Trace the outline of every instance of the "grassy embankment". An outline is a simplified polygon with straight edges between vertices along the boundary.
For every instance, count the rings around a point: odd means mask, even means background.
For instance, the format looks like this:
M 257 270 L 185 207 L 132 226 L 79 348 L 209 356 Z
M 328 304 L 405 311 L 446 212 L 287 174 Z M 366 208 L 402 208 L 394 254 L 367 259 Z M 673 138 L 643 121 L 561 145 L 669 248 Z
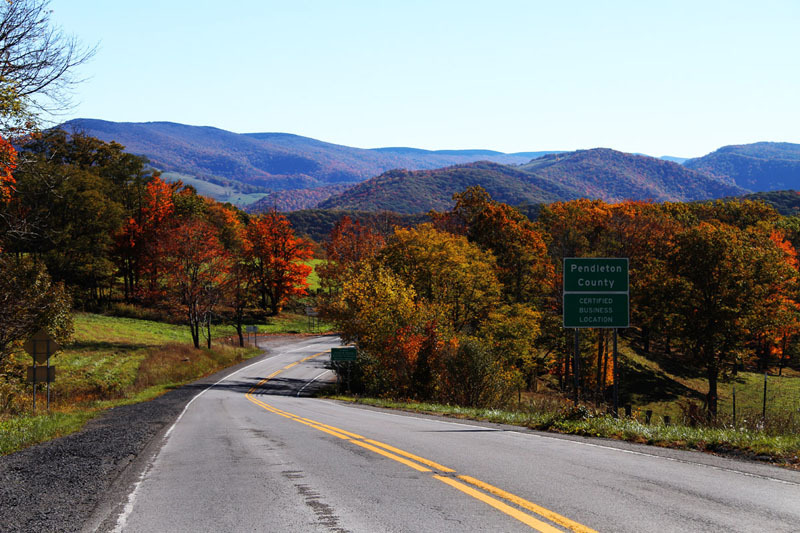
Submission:
M 36 415 L 30 411 L 32 394 L 30 384 L 19 384 L 16 391 L 17 414 L 0 413 L 0 454 L 6 454 L 78 430 L 90 419 L 109 407 L 149 400 L 175 387 L 195 380 L 258 354 L 260 350 L 250 347 L 242 349 L 215 341 L 211 350 L 192 348 L 189 327 L 152 321 L 90 314 L 75 314 L 75 339 L 51 360 L 57 368 L 57 380 L 51 387 L 51 411 L 46 415 L 44 387 L 40 385 Z M 305 316 L 287 314 L 270 319 L 269 323 L 259 325 L 259 331 L 264 333 L 309 332 L 309 322 Z M 234 328 L 220 326 L 212 330 L 212 337 L 216 338 L 231 335 Z M 29 356 L 19 353 L 16 358 L 25 365 L 29 364 Z
M 782 377 L 772 374 L 768 377 L 766 418 L 762 418 L 764 374 L 741 372 L 730 381 L 719 384 L 719 422 L 710 427 L 692 419 L 691 414 L 702 415 L 701 402 L 707 390 L 707 383 L 701 376 L 664 359 L 639 354 L 626 344 L 621 347 L 622 398 L 633 405 L 632 417 L 615 419 L 600 410 L 582 406 L 576 407 L 571 402 L 552 395 L 527 395 L 519 405 L 504 409 L 483 409 L 395 400 L 341 396 L 335 398 L 375 406 L 521 426 L 533 429 L 587 436 L 602 437 L 673 448 L 692 449 L 760 459 L 800 468 L 800 372 L 785 368 Z M 732 416 L 732 392 L 735 385 L 737 393 L 737 416 L 735 425 Z M 645 423 L 646 410 L 653 411 L 650 425 Z M 670 425 L 664 425 L 664 414 L 671 417 Z

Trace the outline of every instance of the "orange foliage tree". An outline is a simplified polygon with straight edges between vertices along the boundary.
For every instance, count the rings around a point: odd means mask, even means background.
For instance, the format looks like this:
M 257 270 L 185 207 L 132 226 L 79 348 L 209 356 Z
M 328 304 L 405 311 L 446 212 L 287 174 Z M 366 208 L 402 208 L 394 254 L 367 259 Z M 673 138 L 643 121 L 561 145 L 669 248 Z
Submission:
M 484 249 L 492 252 L 497 260 L 498 279 L 502 283 L 507 300 L 513 303 L 533 302 L 549 292 L 554 273 L 553 267 L 547 255 L 547 248 L 542 235 L 527 218 L 517 210 L 505 204 L 493 201 L 487 192 L 480 187 L 469 187 L 465 192 L 453 195 L 456 202 L 453 212 L 455 218 L 463 223 L 468 239 Z
M 311 267 L 303 263 L 312 257 L 312 245 L 307 239 L 295 237 L 289 220 L 275 211 L 252 218 L 246 229 L 248 247 L 245 252 L 251 266 L 255 284 L 260 297 L 260 306 L 272 315 L 278 314 L 291 296 L 307 295 L 307 278 L 311 271 Z

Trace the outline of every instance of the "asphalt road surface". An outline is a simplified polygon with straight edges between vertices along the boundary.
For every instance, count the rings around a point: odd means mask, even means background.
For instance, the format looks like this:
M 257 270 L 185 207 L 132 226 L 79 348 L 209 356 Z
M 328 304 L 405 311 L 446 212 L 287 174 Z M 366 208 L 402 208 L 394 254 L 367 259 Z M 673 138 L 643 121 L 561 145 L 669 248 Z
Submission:
M 326 367 L 329 348 L 339 344 L 333 336 L 290 341 L 272 347 L 268 358 L 241 369 L 196 396 L 164 438 L 160 449 L 132 489 L 121 501 L 103 528 L 127 532 L 214 531 L 336 532 L 511 531 L 740 531 L 757 532 L 800 531 L 800 473 L 749 462 L 724 459 L 699 453 L 657 449 L 597 439 L 568 438 L 495 425 L 453 421 L 354 406 L 304 396 L 317 383 L 333 379 Z

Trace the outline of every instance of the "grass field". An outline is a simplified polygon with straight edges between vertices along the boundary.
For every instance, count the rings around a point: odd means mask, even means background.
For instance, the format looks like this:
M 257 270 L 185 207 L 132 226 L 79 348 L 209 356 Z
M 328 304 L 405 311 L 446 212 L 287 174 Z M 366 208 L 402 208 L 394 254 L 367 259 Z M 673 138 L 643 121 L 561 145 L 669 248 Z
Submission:
M 640 414 L 652 409 L 654 417 L 661 420 L 665 414 L 676 420 L 683 416 L 689 402 L 702 409 L 708 388 L 707 380 L 695 371 L 666 360 L 655 353 L 647 357 L 636 352 L 627 345 L 623 345 L 620 350 L 624 367 L 620 385 L 624 397 L 628 398 L 636 411 Z M 733 407 L 733 392 L 736 388 L 737 424 L 747 419 L 761 418 L 764 396 L 764 374 L 742 371 L 721 381 L 718 385 L 718 411 L 721 419 L 732 423 Z M 771 417 L 782 420 L 788 417 L 794 417 L 800 425 L 800 372 L 786 367 L 779 377 L 773 368 L 767 377 L 766 413 L 768 422 Z
M 267 193 L 246 193 L 238 192 L 232 187 L 228 187 L 203 180 L 191 175 L 175 172 L 164 172 L 161 177 L 168 182 L 174 182 L 180 180 L 185 184 L 193 186 L 197 190 L 198 194 L 211 197 L 221 202 L 227 202 L 239 206 L 244 206 L 255 202 L 268 195 Z
M 309 292 L 316 291 L 320 286 L 320 279 L 316 269 L 319 264 L 324 263 L 324 259 L 313 259 L 305 263 L 313 267 L 313 269 L 311 273 L 308 278 Z

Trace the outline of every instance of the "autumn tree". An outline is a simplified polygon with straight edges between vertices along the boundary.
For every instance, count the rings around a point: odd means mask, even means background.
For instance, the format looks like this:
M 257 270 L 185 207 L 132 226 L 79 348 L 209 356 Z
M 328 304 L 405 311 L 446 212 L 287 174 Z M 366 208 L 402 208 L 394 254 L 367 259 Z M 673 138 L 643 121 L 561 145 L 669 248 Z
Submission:
M 201 326 L 207 322 L 210 314 L 219 302 L 226 283 L 230 267 L 230 259 L 221 244 L 214 226 L 203 220 L 188 217 L 167 234 L 163 247 L 162 276 L 163 292 L 172 308 L 183 314 L 190 328 L 192 338 L 195 348 L 199 348 L 199 343 Z M 208 341 L 210 348 L 210 335 Z
M 256 286 L 251 261 L 248 255 L 247 251 L 252 249 L 252 245 L 248 239 L 243 220 L 244 214 L 228 204 L 222 204 L 206 198 L 205 218 L 217 229 L 220 241 L 230 258 L 230 265 L 227 283 L 222 294 L 222 301 L 225 309 L 229 310 L 229 316 L 236 330 L 240 346 L 244 347 L 244 322 L 245 310 L 256 303 Z
M 10 254 L 0 254 L 0 297 L 0 364 L 9 353 L 14 342 L 27 338 L 40 329 L 45 329 L 58 340 L 63 341 L 68 339 L 72 333 L 71 302 L 63 284 L 53 283 L 42 263 L 37 264 L 27 257 L 16 257 Z
M 382 266 L 363 263 L 360 267 L 333 298 L 328 309 L 328 315 L 336 324 L 344 343 L 356 342 L 365 357 L 359 361 L 358 377 L 367 392 L 378 394 L 389 391 L 410 393 L 418 349 L 421 344 L 421 331 L 430 314 L 429 310 L 417 301 L 415 290 L 391 270 Z
M 163 294 L 159 293 L 158 282 L 161 271 L 161 261 L 164 256 L 164 245 L 175 223 L 174 216 L 175 208 L 173 200 L 174 188 L 156 175 L 146 184 L 141 206 L 123 225 L 116 235 L 116 251 L 119 269 L 123 278 L 126 301 L 134 295 L 150 301 L 158 300 Z M 146 286 L 142 287 L 139 282 L 146 279 Z
M 351 276 L 358 265 L 363 261 L 373 258 L 383 246 L 385 241 L 382 235 L 348 216 L 343 216 L 334 226 L 325 244 L 326 260 L 318 269 L 321 285 L 329 294 L 338 291 L 343 283 Z
M 514 384 L 525 389 L 536 386 L 536 378 L 546 365 L 546 353 L 539 349 L 538 339 L 541 332 L 542 314 L 523 304 L 514 304 L 501 307 L 491 312 L 478 335 L 496 359 L 503 362 L 502 367 L 512 375 Z
M 479 325 L 499 303 L 501 289 L 496 276 L 496 264 L 493 256 L 471 243 L 464 237 L 438 231 L 430 224 L 423 224 L 415 228 L 409 229 L 398 228 L 378 255 L 378 261 L 391 269 L 405 282 L 414 288 L 417 299 L 422 299 L 435 305 L 443 320 L 458 332 L 475 331 Z
M 779 249 L 769 235 L 755 229 L 743 230 L 718 222 L 704 222 L 678 235 L 675 248 L 670 257 L 670 266 L 679 281 L 670 303 L 679 311 L 679 320 L 676 325 L 681 343 L 690 363 L 703 370 L 708 381 L 707 407 L 710 417 L 717 415 L 719 378 L 730 370 L 731 364 L 751 336 L 758 333 L 754 326 L 755 313 L 772 311 L 763 308 L 762 302 L 771 300 L 785 289 L 787 281 L 797 276 L 784 252 Z
M 0 203 L 8 201 L 11 197 L 14 188 L 15 180 L 13 172 L 17 164 L 17 153 L 12 144 L 6 139 L 0 136 Z
M 247 226 L 246 231 L 249 247 L 246 253 L 252 266 L 252 272 L 260 298 L 260 306 L 272 315 L 277 315 L 290 297 L 307 294 L 307 278 L 311 271 L 311 267 L 303 263 L 312 257 L 311 243 L 305 239 L 296 237 L 288 220 L 282 215 L 274 211 L 253 218 Z
M 469 240 L 484 249 L 492 252 L 496 259 L 498 278 L 503 286 L 503 292 L 510 303 L 534 302 L 551 291 L 550 285 L 554 274 L 553 267 L 547 254 L 547 248 L 542 235 L 527 218 L 514 208 L 505 204 L 493 201 L 487 192 L 477 185 L 454 195 L 455 205 L 452 212 L 456 220 L 462 224 Z

